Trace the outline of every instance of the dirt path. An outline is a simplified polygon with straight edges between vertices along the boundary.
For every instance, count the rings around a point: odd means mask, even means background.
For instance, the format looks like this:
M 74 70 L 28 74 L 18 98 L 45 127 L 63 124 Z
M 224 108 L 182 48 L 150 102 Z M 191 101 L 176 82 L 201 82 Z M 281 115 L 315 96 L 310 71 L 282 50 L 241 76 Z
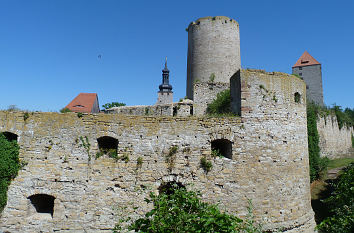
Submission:
M 327 174 L 327 178 L 329 179 L 333 179 L 332 180 L 337 178 L 340 172 L 344 167 L 345 169 L 345 166 L 341 167 L 340 167 L 328 170 Z

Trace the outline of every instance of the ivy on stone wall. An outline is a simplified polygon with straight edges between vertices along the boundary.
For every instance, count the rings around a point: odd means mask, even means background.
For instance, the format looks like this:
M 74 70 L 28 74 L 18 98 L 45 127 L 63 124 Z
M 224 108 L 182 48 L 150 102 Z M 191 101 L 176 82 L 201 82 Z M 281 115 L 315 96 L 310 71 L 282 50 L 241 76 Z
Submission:
M 317 120 L 319 112 L 319 106 L 316 105 L 312 103 L 311 103 L 307 105 L 307 118 L 308 140 L 308 150 L 309 154 L 310 172 L 310 176 L 311 182 L 319 178 L 321 174 L 322 171 L 326 170 L 328 162 L 328 158 L 320 158 L 319 135 L 317 129 Z
M 0 213 L 5 206 L 7 202 L 7 191 L 12 179 L 16 177 L 20 168 L 20 164 L 18 154 L 19 156 L 19 147 L 16 140 L 9 141 L 1 132 L 0 135 Z

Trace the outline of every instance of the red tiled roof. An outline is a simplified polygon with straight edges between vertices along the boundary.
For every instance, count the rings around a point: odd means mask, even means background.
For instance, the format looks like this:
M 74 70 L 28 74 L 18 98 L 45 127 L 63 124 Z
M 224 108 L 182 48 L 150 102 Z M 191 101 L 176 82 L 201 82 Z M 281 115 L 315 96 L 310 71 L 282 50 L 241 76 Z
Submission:
M 293 68 L 296 67 L 301 67 L 305 66 L 316 65 L 320 64 L 317 60 L 312 57 L 307 51 L 305 51 L 295 64 L 293 67 Z
M 80 112 L 87 113 L 91 113 L 92 111 L 93 106 L 95 102 L 98 98 L 96 93 L 81 93 L 71 101 L 65 108 L 67 108 L 74 112 Z

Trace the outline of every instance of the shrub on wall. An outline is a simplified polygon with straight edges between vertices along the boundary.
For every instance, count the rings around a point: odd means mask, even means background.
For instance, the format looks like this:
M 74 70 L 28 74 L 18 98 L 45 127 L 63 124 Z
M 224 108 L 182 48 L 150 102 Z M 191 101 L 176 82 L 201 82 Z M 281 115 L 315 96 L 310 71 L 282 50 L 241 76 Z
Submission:
M 227 89 L 217 94 L 217 96 L 215 100 L 214 100 L 209 104 L 208 105 L 206 110 L 207 114 L 214 115 L 225 115 L 232 114 L 231 107 L 231 98 L 230 89 Z
M 174 186 L 174 188 L 168 192 L 157 195 L 153 193 L 150 193 L 150 198 L 146 199 L 147 203 L 153 203 L 153 209 L 144 215 L 145 216 L 134 221 L 128 226 L 128 230 L 138 232 L 147 232 L 151 233 L 158 232 L 187 232 L 191 233 L 202 232 L 226 232 L 230 233 L 237 232 L 262 232 L 261 227 L 254 222 L 251 205 L 249 209 L 249 213 L 246 220 L 243 220 L 233 215 L 231 215 L 221 211 L 218 206 L 209 204 L 200 200 L 200 194 L 193 191 L 188 191 L 183 187 Z M 120 232 L 123 230 L 121 225 L 117 224 L 112 232 Z M 127 218 L 127 222 L 131 219 Z M 121 223 L 125 221 L 120 221 Z
M 16 140 L 9 141 L 1 132 L 0 135 L 0 213 L 5 206 L 7 202 L 7 193 L 8 187 L 12 179 L 15 178 L 20 168 L 19 157 L 18 158 L 19 152 L 19 147 Z

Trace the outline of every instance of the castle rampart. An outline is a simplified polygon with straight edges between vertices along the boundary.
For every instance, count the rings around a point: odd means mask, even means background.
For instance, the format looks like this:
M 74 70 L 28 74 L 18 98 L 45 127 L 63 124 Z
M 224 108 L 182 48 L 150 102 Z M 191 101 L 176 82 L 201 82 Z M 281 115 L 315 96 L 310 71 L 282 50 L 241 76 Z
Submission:
M 241 95 L 243 104 L 241 117 L 216 118 L 202 117 L 140 116 L 128 116 L 116 114 L 85 114 L 81 117 L 74 113 L 33 113 L 25 120 L 22 113 L 0 112 L 0 131 L 16 133 L 21 148 L 20 153 L 21 160 L 28 162 L 11 184 L 8 193 L 8 202 L 1 217 L 0 230 L 13 232 L 42 231 L 74 232 L 79 231 L 108 232 L 114 226 L 120 208 L 136 206 L 135 215 L 141 215 L 150 208 L 144 201 L 150 191 L 156 192 L 163 182 L 172 181 L 180 182 L 188 188 L 200 190 L 205 201 L 215 203 L 219 202 L 223 208 L 242 217 L 247 214 L 248 199 L 253 201 L 255 218 L 263 223 L 265 230 L 284 229 L 289 232 L 313 232 L 314 222 L 310 199 L 306 120 L 306 106 L 304 101 L 298 102 L 293 100 L 294 93 L 305 91 L 305 85 L 302 80 L 290 75 L 250 70 L 245 70 L 240 73 Z M 36 212 L 30 199 L 38 194 L 45 194 L 54 198 L 54 207 L 50 215 Z M 117 160 L 105 154 L 95 158 L 100 149 L 99 141 L 106 138 L 117 143 Z M 221 140 L 231 147 L 231 153 L 223 157 L 211 157 L 211 147 L 214 141 Z M 199 162 L 203 156 L 214 164 L 210 172 L 205 172 Z M 173 147 L 177 147 L 177 151 L 172 158 L 166 159 Z M 138 164 L 138 158 L 142 158 L 142 164 Z
M 332 159 L 336 158 L 343 157 L 350 155 L 353 151 L 351 138 L 354 133 L 353 127 L 348 127 L 344 125 L 341 129 L 339 128 L 336 116 L 334 115 L 330 115 L 326 116 L 318 117 L 317 124 L 317 128 L 319 135 L 319 142 L 321 158 L 325 156 Z

